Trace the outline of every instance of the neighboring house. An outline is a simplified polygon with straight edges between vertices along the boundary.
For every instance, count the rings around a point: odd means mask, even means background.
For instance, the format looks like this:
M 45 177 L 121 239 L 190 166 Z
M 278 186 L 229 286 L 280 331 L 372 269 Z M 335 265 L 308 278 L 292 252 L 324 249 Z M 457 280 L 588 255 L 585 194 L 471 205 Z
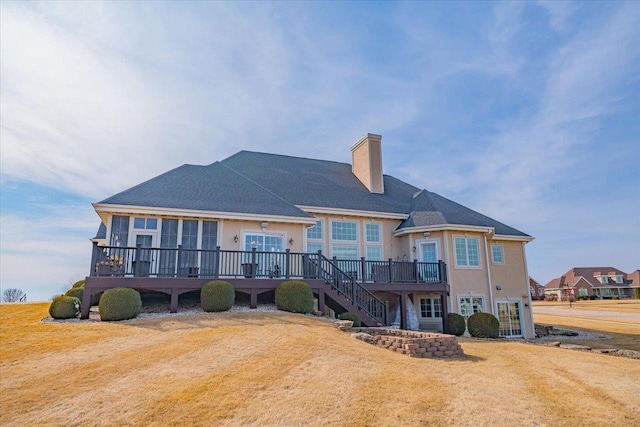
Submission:
M 541 284 L 531 277 L 529 277 L 530 292 L 531 298 L 531 299 L 536 300 L 544 300 L 545 298 L 545 288 Z
M 545 295 L 557 295 L 559 300 L 567 300 L 568 296 L 572 294 L 577 298 L 583 296 L 590 296 L 594 295 L 599 298 L 610 298 L 614 296 L 621 298 L 635 298 L 635 289 L 640 288 L 640 272 L 637 270 L 630 275 L 618 269 L 611 267 L 577 267 L 570 270 L 560 277 L 552 280 L 545 285 Z
M 386 324 L 442 331 L 449 311 L 467 316 L 484 310 L 500 319 L 502 336 L 534 336 L 525 250 L 525 246 L 533 237 L 432 192 L 418 188 L 382 172 L 381 136 L 367 134 L 351 148 L 353 164 L 244 151 L 206 166 L 184 165 L 92 205 L 103 222 L 94 241 L 90 276 L 87 280 L 85 296 L 117 285 L 166 292 L 172 296 L 171 309 L 175 311 L 180 293 L 197 290 L 212 277 L 231 281 L 237 291 L 249 294 L 254 307 L 259 293 L 271 292 L 283 279 L 296 278 L 307 281 L 316 295 L 320 311 L 358 312 L 366 325 Z M 83 303 L 83 317 L 89 315 Z

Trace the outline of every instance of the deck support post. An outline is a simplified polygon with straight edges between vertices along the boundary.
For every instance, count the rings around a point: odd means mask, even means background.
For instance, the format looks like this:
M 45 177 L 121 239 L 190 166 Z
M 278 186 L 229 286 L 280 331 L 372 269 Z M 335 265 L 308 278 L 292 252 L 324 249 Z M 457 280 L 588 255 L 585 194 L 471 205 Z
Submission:
M 88 319 L 89 317 L 90 310 L 91 304 L 91 297 L 93 293 L 93 290 L 85 285 L 83 296 L 81 304 L 81 314 L 80 318 L 83 319 Z
M 408 296 L 408 292 L 401 292 L 400 295 L 400 303 L 401 323 L 400 328 L 404 330 L 408 329 L 407 328 L 407 313 L 406 300 Z
M 257 309 L 257 307 L 258 293 L 256 288 L 252 288 L 251 290 L 250 297 L 250 308 L 253 309 Z
M 443 333 L 445 333 L 448 329 L 448 303 L 446 295 L 448 293 L 444 290 L 441 294 L 442 319 Z
M 178 295 L 178 290 L 172 287 L 171 292 L 170 309 L 170 313 L 177 313 L 178 299 L 179 293 Z
M 322 312 L 324 314 L 322 315 L 327 314 L 325 311 L 325 293 L 324 289 L 320 288 L 319 290 L 318 288 L 318 310 Z

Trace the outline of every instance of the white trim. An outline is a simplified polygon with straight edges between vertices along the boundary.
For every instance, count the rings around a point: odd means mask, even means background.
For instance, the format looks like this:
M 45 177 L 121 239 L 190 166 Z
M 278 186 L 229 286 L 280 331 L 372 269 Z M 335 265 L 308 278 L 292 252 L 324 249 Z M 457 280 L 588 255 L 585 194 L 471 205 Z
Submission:
M 314 225 L 316 220 L 315 218 L 290 217 L 288 216 L 260 214 L 231 213 L 227 212 L 208 211 L 181 209 L 119 205 L 101 204 L 97 203 L 92 205 L 97 213 L 119 214 L 138 215 L 151 215 L 181 217 L 198 218 L 231 219 L 253 221 L 261 221 L 291 223 L 298 223 Z
M 493 239 L 496 240 L 518 241 L 522 241 L 526 243 L 528 243 L 536 239 L 534 238 L 536 237 L 528 236 L 522 236 L 502 235 L 494 234 Z
M 380 247 L 380 260 L 384 260 L 384 243 L 383 223 L 378 221 L 366 220 L 362 220 L 362 236 L 363 248 L 364 252 L 361 254 L 367 258 L 368 251 L 368 247 Z M 371 242 L 367 241 L 367 224 L 371 224 L 379 226 L 379 242 Z
M 495 230 L 491 227 L 481 227 L 477 226 L 457 225 L 439 225 L 435 226 L 412 227 L 394 231 L 393 234 L 398 237 L 406 234 L 411 233 L 438 231 L 452 230 L 455 231 L 462 231 L 484 233 L 491 233 Z
M 489 245 L 491 256 L 491 264 L 496 265 L 504 265 L 506 264 L 504 247 L 501 243 L 498 243 L 494 241 L 492 241 Z M 494 259 L 493 246 L 495 245 L 500 247 L 502 260 L 501 262 L 496 262 Z
M 509 310 L 509 303 L 513 302 L 518 304 L 518 310 L 520 327 L 521 333 L 518 335 L 512 335 L 504 336 L 502 337 L 510 339 L 513 338 L 521 338 L 525 336 L 525 331 L 523 319 L 523 300 L 516 298 L 510 298 L 500 298 L 495 301 L 495 313 L 497 314 L 496 319 L 497 317 L 499 321 L 499 316 L 498 303 L 507 303 L 507 310 Z M 510 319 L 510 311 L 509 314 L 509 321 Z
M 525 275 L 525 280 L 526 288 L 529 290 L 528 295 L 528 320 L 530 320 L 529 325 L 529 337 L 535 337 L 535 328 L 533 316 L 533 309 L 531 293 L 530 289 L 530 285 L 527 259 L 526 254 L 526 242 L 522 242 L 522 253 L 524 265 Z M 543 291 L 542 293 L 544 297 L 546 294 L 546 289 L 542 286 Z M 536 286 L 539 284 L 534 280 Z M 527 308 L 526 306 L 522 309 Z
M 373 211 L 355 210 L 323 207 L 300 205 L 294 205 L 298 208 L 308 213 L 315 213 L 342 216 L 350 216 L 385 219 L 398 219 L 403 220 L 408 218 L 408 214 L 379 212 Z
M 480 312 L 486 312 L 486 306 L 485 301 L 486 295 L 482 294 L 477 294 L 465 293 L 467 294 L 462 293 L 458 293 L 457 296 L 457 302 L 458 314 L 462 315 L 461 302 L 461 298 L 469 298 L 471 306 L 470 304 L 471 315 L 476 314 L 474 313 L 473 312 L 473 298 L 482 298 L 482 311 Z
M 436 238 L 425 238 L 414 241 L 417 247 L 417 251 L 416 258 L 419 262 L 423 262 L 422 259 L 423 259 L 422 246 L 424 244 L 431 244 L 431 243 L 435 244 L 436 252 L 436 262 L 442 259 L 439 246 L 440 244 L 440 239 Z
M 468 248 L 466 244 L 466 239 L 475 239 L 477 240 L 479 236 L 452 235 L 454 264 L 454 268 L 459 269 L 482 270 L 481 256 L 480 251 L 480 244 L 479 240 L 477 245 L 478 255 L 478 266 L 472 265 L 458 265 L 457 260 L 457 255 L 455 243 L 455 238 L 461 238 L 465 239 L 465 248 L 467 252 L 467 262 L 469 262 L 468 252 Z M 485 254 L 486 252 L 486 233 L 485 236 Z

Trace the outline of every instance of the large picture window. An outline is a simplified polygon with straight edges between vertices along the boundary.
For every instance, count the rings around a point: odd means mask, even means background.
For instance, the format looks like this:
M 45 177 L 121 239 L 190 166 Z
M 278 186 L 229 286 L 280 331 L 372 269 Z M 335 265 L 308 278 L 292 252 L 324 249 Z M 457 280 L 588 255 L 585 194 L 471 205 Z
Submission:
M 354 222 L 347 222 L 333 221 L 331 224 L 331 236 L 332 240 L 347 241 L 357 241 L 357 224 Z
M 458 237 L 454 237 L 456 266 L 465 267 L 480 267 L 479 247 L 478 238 L 474 237 L 470 238 Z

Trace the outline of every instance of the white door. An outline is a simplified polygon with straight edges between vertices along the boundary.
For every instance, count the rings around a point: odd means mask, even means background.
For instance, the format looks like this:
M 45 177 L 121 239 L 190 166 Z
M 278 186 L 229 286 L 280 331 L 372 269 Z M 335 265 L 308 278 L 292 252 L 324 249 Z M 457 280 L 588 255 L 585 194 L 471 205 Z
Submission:
M 520 305 L 520 301 L 497 301 L 497 308 L 498 318 L 500 325 L 500 336 L 509 337 L 518 337 L 522 336 L 522 323 Z

